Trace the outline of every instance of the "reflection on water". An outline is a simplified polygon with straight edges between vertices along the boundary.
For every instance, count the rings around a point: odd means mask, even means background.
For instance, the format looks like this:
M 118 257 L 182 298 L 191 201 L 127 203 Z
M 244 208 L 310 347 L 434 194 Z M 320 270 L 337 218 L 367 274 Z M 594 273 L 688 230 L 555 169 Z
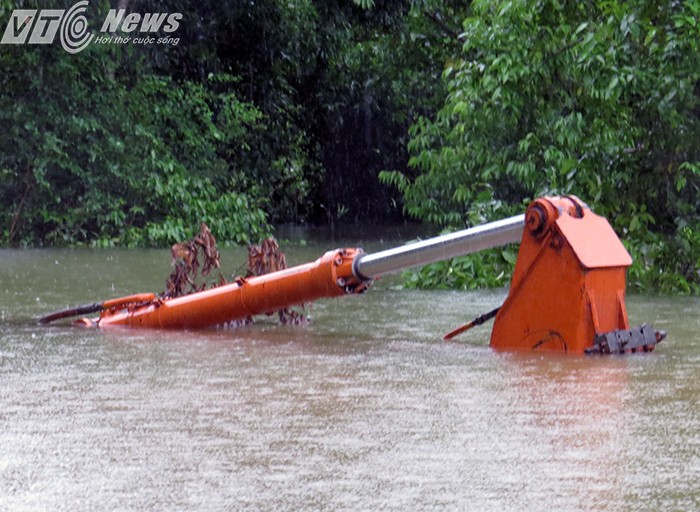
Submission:
M 36 327 L 31 320 L 53 309 L 135 292 L 161 290 L 169 270 L 168 251 L 43 250 L 39 251 L 0 251 L 0 478 L 0 510 L 348 510 L 697 510 L 700 506 L 700 442 L 698 417 L 700 342 L 697 299 L 632 297 L 627 304 L 633 324 L 649 321 L 670 334 L 654 353 L 625 357 L 574 357 L 492 353 L 488 348 L 489 325 L 475 328 L 458 343 L 441 343 L 440 335 L 501 303 L 504 290 L 475 293 L 401 291 L 395 279 L 384 279 L 366 295 L 314 303 L 310 326 L 278 326 L 270 318 L 239 330 L 171 333 L 131 330 L 84 330 L 63 326 Z M 290 260 L 295 263 L 313 259 L 329 247 L 310 246 L 291 251 Z M 242 251 L 225 250 L 221 259 L 233 269 L 245 260 Z

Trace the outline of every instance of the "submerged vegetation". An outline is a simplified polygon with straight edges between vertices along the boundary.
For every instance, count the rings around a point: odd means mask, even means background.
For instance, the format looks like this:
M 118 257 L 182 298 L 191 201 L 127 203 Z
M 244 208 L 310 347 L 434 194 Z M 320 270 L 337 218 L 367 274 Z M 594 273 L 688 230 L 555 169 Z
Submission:
M 190 237 L 204 221 L 220 242 L 241 244 L 266 237 L 276 224 L 395 221 L 413 218 L 450 230 L 522 212 L 530 199 L 547 194 L 575 194 L 609 219 L 634 258 L 628 281 L 633 289 L 700 293 L 700 0 L 607 2 L 404 0 L 220 2 L 172 0 L 166 10 L 183 14 L 176 36 L 163 44 L 91 44 L 78 54 L 69 54 L 60 45 L 0 45 L 0 245 L 167 246 Z M 406 276 L 407 286 L 468 288 L 507 284 L 518 248 L 508 247 L 432 265 Z M 167 7 L 153 0 L 92 1 L 85 15 L 95 31 L 110 9 L 123 8 L 132 13 L 161 12 Z M 70 9 L 74 1 L 0 0 L 0 27 L 7 27 L 14 9 Z

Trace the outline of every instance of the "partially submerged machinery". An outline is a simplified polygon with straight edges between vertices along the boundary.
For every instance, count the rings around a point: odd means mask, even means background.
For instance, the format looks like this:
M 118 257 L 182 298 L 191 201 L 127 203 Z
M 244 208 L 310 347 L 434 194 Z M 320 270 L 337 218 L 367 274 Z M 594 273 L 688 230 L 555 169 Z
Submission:
M 375 277 L 519 241 L 520 247 L 508 296 L 501 307 L 448 334 L 446 339 L 496 316 L 489 346 L 498 351 L 543 351 L 575 353 L 623 353 L 652 350 L 666 335 L 648 325 L 630 328 L 625 303 L 626 271 L 633 261 L 605 218 L 597 215 L 575 196 L 539 198 L 530 204 L 525 214 L 369 255 L 358 248 L 331 250 L 313 262 L 259 276 L 237 279 L 231 283 L 179 297 L 165 298 L 151 294 L 139 294 L 52 313 L 38 321 L 45 324 L 60 318 L 100 312 L 97 319 L 80 318 L 76 324 L 97 327 L 126 326 L 166 329 L 201 329 L 237 321 L 319 299 L 366 292 Z

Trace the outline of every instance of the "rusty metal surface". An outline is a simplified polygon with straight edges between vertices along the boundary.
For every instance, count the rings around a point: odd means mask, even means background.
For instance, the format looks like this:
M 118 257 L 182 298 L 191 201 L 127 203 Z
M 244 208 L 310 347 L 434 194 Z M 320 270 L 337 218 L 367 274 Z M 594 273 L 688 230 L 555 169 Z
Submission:
M 628 330 L 624 329 L 614 330 L 599 334 L 595 337 L 593 346 L 585 352 L 591 354 L 619 354 L 637 352 L 646 352 L 651 351 L 655 348 L 656 344 L 661 342 L 666 336 L 665 331 L 654 331 L 653 327 L 647 324 L 641 326 L 632 328 Z

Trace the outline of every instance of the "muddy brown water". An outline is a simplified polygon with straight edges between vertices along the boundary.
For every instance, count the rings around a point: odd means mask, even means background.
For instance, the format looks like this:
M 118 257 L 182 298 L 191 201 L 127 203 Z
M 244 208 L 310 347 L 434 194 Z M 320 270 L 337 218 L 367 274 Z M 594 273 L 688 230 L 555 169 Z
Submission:
M 400 290 L 398 278 L 382 279 L 365 296 L 319 301 L 310 308 L 311 322 L 308 326 L 280 326 L 267 317 L 244 329 L 191 332 L 166 332 L 122 329 L 94 330 L 61 325 L 36 326 L 35 318 L 55 309 L 138 292 L 160 291 L 170 270 L 168 250 L 0 250 L 0 510 L 140 511 L 305 510 L 470 510 L 487 511 L 558 510 L 700 510 L 700 301 L 695 298 L 632 296 L 627 299 L 632 324 L 650 322 L 669 333 L 654 353 L 620 357 L 589 357 L 498 354 L 488 349 L 489 325 L 476 328 L 456 343 L 442 343 L 441 334 L 500 304 L 507 291 L 441 292 Z M 291 264 L 311 260 L 334 246 L 312 243 L 286 249 Z M 224 267 L 229 273 L 245 261 L 242 250 L 223 250 Z

